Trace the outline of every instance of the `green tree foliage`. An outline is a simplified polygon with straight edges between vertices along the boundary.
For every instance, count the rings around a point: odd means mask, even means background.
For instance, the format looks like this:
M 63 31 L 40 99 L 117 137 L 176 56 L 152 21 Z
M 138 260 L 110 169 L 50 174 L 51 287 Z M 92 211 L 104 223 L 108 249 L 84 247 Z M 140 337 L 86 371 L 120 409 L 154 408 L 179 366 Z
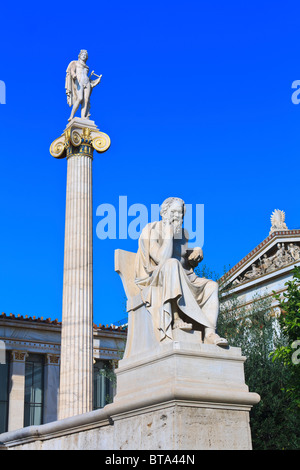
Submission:
M 293 279 L 285 284 L 287 289 L 282 296 L 276 293 L 275 297 L 278 301 L 281 312 L 279 318 L 279 324 L 285 340 L 284 344 L 278 347 L 272 355 L 274 361 L 282 363 L 285 368 L 289 370 L 289 382 L 283 387 L 286 395 L 292 404 L 292 408 L 296 410 L 300 415 L 300 327 L 300 267 L 295 266 L 293 272 Z
M 253 301 L 248 308 L 242 307 L 238 299 L 233 294 L 224 301 L 220 291 L 220 313 L 218 323 L 218 333 L 227 338 L 231 346 L 240 347 L 243 355 L 247 358 L 244 365 L 246 383 L 251 391 L 258 393 L 261 398 L 260 402 L 251 409 L 250 416 L 253 449 L 261 450 L 300 449 L 300 419 L 291 407 L 292 401 L 283 391 L 290 380 L 290 371 L 282 362 L 272 360 L 271 355 L 275 348 L 281 348 L 284 340 L 280 331 L 280 325 L 274 316 L 271 309 L 272 297 L 264 297 L 254 296 Z M 202 270 L 198 269 L 197 275 L 212 279 L 218 279 L 216 275 L 203 266 Z
M 272 361 L 270 356 L 275 346 L 280 344 L 281 340 L 276 320 L 272 314 L 271 305 L 271 298 L 261 298 L 255 295 L 250 308 L 240 308 L 239 301 L 233 297 L 221 306 L 218 328 L 220 334 L 226 336 L 232 346 L 240 347 L 246 357 L 245 366 L 245 379 L 250 391 L 256 391 L 261 397 L 260 402 L 252 408 L 250 415 L 253 448 L 257 450 L 295 449 L 300 448 L 300 421 L 290 408 L 291 403 L 283 393 L 283 389 L 289 378 L 289 372 L 281 363 Z

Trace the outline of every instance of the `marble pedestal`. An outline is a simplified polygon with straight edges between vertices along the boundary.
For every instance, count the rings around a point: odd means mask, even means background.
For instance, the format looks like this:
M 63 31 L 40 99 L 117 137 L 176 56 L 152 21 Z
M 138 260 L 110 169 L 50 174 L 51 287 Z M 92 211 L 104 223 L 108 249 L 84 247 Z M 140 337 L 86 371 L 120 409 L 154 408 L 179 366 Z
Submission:
M 252 406 L 260 401 L 260 397 L 255 393 L 250 393 L 244 379 L 244 360 L 239 348 L 222 349 L 217 346 L 194 342 L 172 341 L 141 357 L 132 357 L 120 361 L 117 371 L 117 392 L 111 412 L 114 421 L 115 449 L 186 449 L 252 449 L 249 419 L 249 412 Z

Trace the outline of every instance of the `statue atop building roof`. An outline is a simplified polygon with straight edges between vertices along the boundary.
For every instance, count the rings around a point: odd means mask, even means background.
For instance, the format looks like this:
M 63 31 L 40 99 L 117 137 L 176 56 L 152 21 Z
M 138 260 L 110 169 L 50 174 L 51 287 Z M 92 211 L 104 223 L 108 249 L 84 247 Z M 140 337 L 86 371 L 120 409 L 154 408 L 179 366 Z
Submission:
M 275 231 L 288 230 L 288 229 L 285 223 L 285 212 L 281 210 L 277 209 L 273 211 L 273 212 L 270 219 L 271 219 L 271 228 L 269 234 L 269 235 Z

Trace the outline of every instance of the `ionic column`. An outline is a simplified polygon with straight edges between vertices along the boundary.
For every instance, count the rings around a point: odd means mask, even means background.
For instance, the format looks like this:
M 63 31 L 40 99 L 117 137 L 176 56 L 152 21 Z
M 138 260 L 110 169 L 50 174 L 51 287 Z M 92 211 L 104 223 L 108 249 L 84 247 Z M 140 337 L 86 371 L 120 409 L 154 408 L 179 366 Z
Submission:
M 44 371 L 44 388 L 45 392 L 44 399 L 43 422 L 46 423 L 51 422 L 57 420 L 58 408 L 59 377 L 59 362 L 60 356 L 58 355 L 49 353 L 46 356 Z
M 108 149 L 110 142 L 109 137 L 99 132 L 93 122 L 74 117 L 62 137 L 54 141 L 50 148 L 50 153 L 57 158 L 67 157 L 67 178 L 65 228 L 64 268 L 63 289 L 63 300 L 61 346 L 59 405 L 58 418 L 61 419 L 91 411 L 93 406 L 93 284 L 92 195 L 92 169 L 93 149 L 102 152 Z
M 9 399 L 8 422 L 8 431 L 10 431 L 22 428 L 24 425 L 24 411 L 25 389 L 25 360 L 28 355 L 26 351 L 13 350 L 11 354 L 10 371 L 10 386 Z

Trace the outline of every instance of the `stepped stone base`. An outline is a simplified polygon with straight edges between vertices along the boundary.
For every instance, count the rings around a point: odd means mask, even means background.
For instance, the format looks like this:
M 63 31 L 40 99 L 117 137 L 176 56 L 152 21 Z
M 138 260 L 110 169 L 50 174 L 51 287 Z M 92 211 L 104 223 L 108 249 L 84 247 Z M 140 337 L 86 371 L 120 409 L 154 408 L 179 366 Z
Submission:
M 0 435 L 0 443 L 9 449 L 58 449 L 71 450 L 75 449 L 88 450 L 100 449 L 111 450 L 226 450 L 246 450 L 252 448 L 249 415 L 250 408 L 260 400 L 259 395 L 249 392 L 244 380 L 244 359 L 239 348 L 223 349 L 217 346 L 200 343 L 187 343 L 180 341 L 172 341 L 141 357 L 135 356 L 120 361 L 117 371 L 117 392 L 114 402 L 102 409 L 39 426 L 32 426 Z

